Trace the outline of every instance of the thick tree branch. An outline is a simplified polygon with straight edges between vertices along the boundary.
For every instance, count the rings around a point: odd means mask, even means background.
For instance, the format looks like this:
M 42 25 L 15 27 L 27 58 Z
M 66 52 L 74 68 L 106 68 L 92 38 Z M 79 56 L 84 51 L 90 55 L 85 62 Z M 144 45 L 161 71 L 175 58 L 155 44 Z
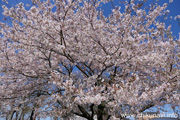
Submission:
M 89 119 L 90 117 L 90 115 L 82 106 L 78 105 L 78 107 L 81 112 L 85 118 Z
M 147 109 L 148 109 L 154 106 L 154 103 L 152 102 L 147 105 L 143 107 L 139 110 L 140 113 L 146 110 Z
M 30 119 L 31 120 L 33 120 L 34 112 L 34 108 L 31 112 Z

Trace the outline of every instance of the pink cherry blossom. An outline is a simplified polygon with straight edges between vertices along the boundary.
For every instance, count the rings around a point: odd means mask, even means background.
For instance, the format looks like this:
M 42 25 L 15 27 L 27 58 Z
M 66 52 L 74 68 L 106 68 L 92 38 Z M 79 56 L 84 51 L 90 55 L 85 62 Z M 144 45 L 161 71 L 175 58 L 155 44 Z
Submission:
M 122 118 L 121 114 L 137 114 L 146 110 L 153 106 L 157 106 L 167 104 L 172 104 L 178 106 L 180 103 L 179 97 L 180 79 L 179 61 L 180 57 L 179 50 L 179 39 L 175 41 L 171 34 L 171 25 L 168 26 L 164 23 L 159 21 L 159 18 L 166 12 L 167 4 L 161 5 L 155 5 L 148 10 L 141 8 L 134 0 L 130 3 L 125 3 L 125 12 L 120 11 L 120 7 L 114 7 L 111 14 L 107 17 L 100 8 L 104 4 L 111 2 L 108 0 L 97 0 L 93 1 L 75 0 L 46 0 L 42 1 L 38 0 L 32 0 L 33 6 L 27 9 L 22 2 L 12 8 L 8 8 L 7 6 L 3 5 L 3 15 L 10 18 L 11 23 L 0 22 L 0 68 L 1 72 L 0 81 L 0 108 L 2 116 L 17 114 L 23 117 L 23 111 L 34 113 L 30 117 L 36 118 L 36 116 L 45 117 L 60 117 L 65 118 L 73 115 L 77 115 L 85 118 L 91 120 L 96 116 L 98 120 L 112 119 L 113 120 Z

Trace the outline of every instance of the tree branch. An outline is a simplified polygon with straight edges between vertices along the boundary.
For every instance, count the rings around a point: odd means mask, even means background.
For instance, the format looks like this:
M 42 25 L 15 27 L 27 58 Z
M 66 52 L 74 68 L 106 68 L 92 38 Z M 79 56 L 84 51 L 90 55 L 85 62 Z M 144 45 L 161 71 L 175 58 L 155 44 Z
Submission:
M 89 119 L 90 117 L 90 115 L 82 106 L 78 105 L 78 107 L 81 112 L 85 118 Z
M 148 109 L 154 106 L 154 103 L 152 102 L 150 103 L 142 108 L 142 109 L 139 110 L 140 113 L 146 110 L 147 109 Z

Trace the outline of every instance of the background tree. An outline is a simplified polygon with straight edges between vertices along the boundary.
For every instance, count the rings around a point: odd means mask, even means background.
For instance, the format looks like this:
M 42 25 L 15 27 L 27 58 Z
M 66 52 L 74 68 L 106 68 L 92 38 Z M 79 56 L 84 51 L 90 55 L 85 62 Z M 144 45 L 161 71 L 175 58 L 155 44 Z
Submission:
M 160 106 L 166 104 L 171 104 L 174 106 L 179 106 L 180 99 L 179 90 L 180 92 L 179 71 L 179 40 L 175 40 L 167 33 L 171 31 L 171 26 L 166 27 L 165 24 L 158 19 L 169 11 L 166 11 L 167 3 L 162 6 L 154 4 L 147 10 L 141 9 L 141 4 L 137 3 L 133 0 L 124 3 L 125 7 L 124 13 L 120 11 L 120 6 L 115 6 L 108 18 L 103 15 L 103 11 L 100 9 L 102 4 L 111 2 L 108 0 L 32 0 L 33 5 L 29 9 L 25 7 L 23 3 L 20 3 L 15 6 L 10 8 L 3 6 L 4 11 L 3 15 L 12 22 L 10 23 L 1 22 L 0 62 L 1 75 L 0 80 L 0 93 L 1 115 L 7 115 L 12 110 L 13 114 L 26 108 L 31 108 L 30 120 L 35 119 L 36 116 L 40 116 L 67 117 L 77 115 L 85 118 L 89 120 L 93 120 L 96 114 L 98 120 L 105 120 L 119 118 L 123 119 L 122 114 L 138 114 L 154 106 Z

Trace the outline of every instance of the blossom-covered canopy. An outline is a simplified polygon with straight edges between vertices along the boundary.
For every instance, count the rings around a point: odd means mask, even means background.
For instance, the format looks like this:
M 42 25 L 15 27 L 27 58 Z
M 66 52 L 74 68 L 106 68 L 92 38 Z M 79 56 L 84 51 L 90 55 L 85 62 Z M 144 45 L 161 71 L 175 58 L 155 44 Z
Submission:
M 66 117 L 74 114 L 88 119 L 93 120 L 95 114 L 99 120 L 122 118 L 121 114 L 138 114 L 153 106 L 160 106 L 166 104 L 171 104 L 177 107 L 180 103 L 180 80 L 179 59 L 180 61 L 179 46 L 180 40 L 172 38 L 171 31 L 171 26 L 166 26 L 160 19 L 166 12 L 167 2 L 161 6 L 156 4 L 147 10 L 141 8 L 140 4 L 136 4 L 135 0 L 129 2 L 125 2 L 125 9 L 123 13 L 120 6 L 114 6 L 112 13 L 108 17 L 103 15 L 102 5 L 113 1 L 106 0 L 32 0 L 33 5 L 29 9 L 20 3 L 13 7 L 3 6 L 4 11 L 3 15 L 12 22 L 0 22 L 0 68 L 1 72 L 0 81 L 0 115 L 8 115 L 10 110 L 21 111 L 28 107 L 32 108 L 34 116 L 57 116 Z

